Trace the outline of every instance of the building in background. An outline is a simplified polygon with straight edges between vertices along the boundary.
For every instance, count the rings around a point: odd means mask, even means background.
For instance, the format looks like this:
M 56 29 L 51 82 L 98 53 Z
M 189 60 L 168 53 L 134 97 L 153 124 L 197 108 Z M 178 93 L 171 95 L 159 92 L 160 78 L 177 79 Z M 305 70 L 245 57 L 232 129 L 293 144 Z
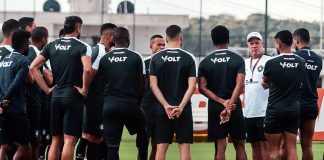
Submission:
M 48 10 L 44 12 L 8 12 L 0 11 L 0 26 L 7 19 L 13 18 L 18 19 L 25 16 L 34 17 L 37 25 L 46 27 L 49 32 L 49 40 L 53 40 L 57 38 L 60 30 L 63 26 L 65 17 L 72 15 L 79 15 L 83 20 L 83 25 L 81 38 L 83 40 L 91 45 L 95 45 L 98 41 L 100 27 L 102 23 L 113 23 L 119 26 L 125 27 L 129 30 L 131 41 L 130 48 L 142 54 L 150 54 L 149 43 L 149 38 L 154 34 L 159 34 L 164 35 L 165 29 L 168 26 L 172 24 L 176 24 L 184 28 L 188 27 L 189 24 L 188 15 L 161 15 L 137 14 L 129 13 L 127 9 L 131 7 L 128 2 L 120 2 L 119 8 L 120 12 L 118 13 L 112 13 L 112 9 L 110 8 L 111 0 L 69 0 L 70 8 L 70 12 L 64 13 L 57 11 L 58 3 L 54 0 L 48 0 L 44 3 Z

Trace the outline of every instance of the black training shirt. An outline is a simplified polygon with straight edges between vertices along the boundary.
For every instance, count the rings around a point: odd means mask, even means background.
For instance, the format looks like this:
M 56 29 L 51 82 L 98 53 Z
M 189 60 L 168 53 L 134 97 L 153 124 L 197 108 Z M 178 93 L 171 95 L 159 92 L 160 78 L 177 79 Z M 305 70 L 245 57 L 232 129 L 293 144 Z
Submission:
M 101 82 L 104 87 L 104 96 L 114 97 L 139 100 L 140 97 L 139 92 L 139 87 L 144 85 L 140 78 L 145 75 L 145 68 L 142 56 L 138 53 L 130 50 L 126 48 L 116 48 L 111 51 L 102 57 L 99 63 L 98 73 L 100 77 Z
M 10 54 L 13 50 L 13 48 L 9 45 L 2 45 L 4 46 L 0 46 L 0 60 L 4 57 Z
M 265 63 L 264 76 L 269 78 L 269 96 L 268 103 L 267 112 L 272 111 L 279 111 L 283 110 L 290 111 L 295 111 L 299 107 L 293 104 L 299 100 L 300 89 L 305 72 L 305 61 L 300 57 L 294 54 L 291 53 L 287 54 L 281 54 L 274 57 Z
M 53 75 L 53 85 L 57 85 L 53 92 L 53 97 L 77 97 L 81 95 L 78 92 L 73 86 L 82 87 L 83 65 L 81 59 L 82 56 L 91 56 L 91 47 L 87 44 L 74 37 L 64 37 L 55 40 L 46 45 L 40 54 L 46 58 L 46 60 L 50 60 L 51 67 Z
M 41 106 L 41 100 L 40 98 L 41 90 L 37 83 L 35 82 L 31 83 L 33 84 L 27 83 L 27 103 L 36 106 Z M 31 63 L 33 61 L 40 52 L 36 46 L 30 45 L 29 47 L 28 56 L 27 56 Z
M 29 69 L 30 62 L 27 57 L 15 51 L 4 57 L 3 58 L 0 62 L 0 100 L 6 99 L 11 101 L 10 105 L 7 111 L 5 112 L 10 113 L 26 113 L 26 80 Z
M 188 88 L 188 77 L 197 77 L 197 67 L 196 63 L 195 58 L 192 54 L 179 48 L 169 48 L 161 51 L 155 54 L 152 58 L 150 66 L 150 75 L 157 77 L 158 86 L 167 102 L 171 105 L 178 106 L 181 102 Z M 184 112 L 191 112 L 191 103 L 189 100 L 188 106 L 184 108 Z M 159 106 L 157 109 L 157 113 L 161 113 L 164 114 L 165 112 L 163 107 Z
M 311 51 L 309 47 L 305 47 L 294 53 L 296 54 L 304 59 L 306 63 L 305 65 L 306 69 L 306 73 L 304 77 L 301 94 L 301 98 L 300 100 L 303 106 L 307 107 L 307 105 L 309 105 L 316 104 L 315 106 L 317 106 L 317 101 L 318 99 L 316 83 L 319 79 L 319 76 L 322 69 L 322 58 L 318 55 L 315 52 Z
M 233 51 L 226 49 L 220 49 L 222 50 L 217 50 L 212 53 L 206 57 L 202 60 L 199 66 L 199 77 L 205 77 L 207 81 L 207 88 L 219 97 L 225 99 L 230 99 L 235 88 L 236 84 L 236 78 L 239 73 L 245 74 L 245 63 L 243 58 L 239 55 Z M 218 102 L 213 102 L 216 103 Z
M 144 61 L 146 70 L 145 85 L 145 93 L 143 99 L 142 106 L 144 111 L 146 115 L 153 115 L 155 114 L 155 110 L 156 106 L 155 106 L 158 102 L 158 101 L 154 95 L 150 87 L 149 74 L 149 68 L 152 57 L 150 56 L 144 59 Z
M 93 49 L 92 56 L 91 54 L 92 68 L 95 69 L 97 71 L 99 67 L 99 63 L 102 57 L 107 53 L 104 45 L 103 45 L 99 43 Z M 89 88 L 89 91 L 87 97 L 102 97 L 103 95 L 103 90 L 104 92 L 103 86 L 100 81 L 98 74 L 96 74 Z

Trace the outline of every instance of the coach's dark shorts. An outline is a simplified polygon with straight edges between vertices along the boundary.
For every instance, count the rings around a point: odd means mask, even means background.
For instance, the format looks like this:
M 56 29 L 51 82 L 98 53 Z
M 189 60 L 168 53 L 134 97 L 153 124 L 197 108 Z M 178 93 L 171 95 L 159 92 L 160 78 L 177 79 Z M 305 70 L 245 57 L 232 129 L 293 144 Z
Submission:
M 30 130 L 29 122 L 26 114 L 22 113 L 23 114 L 2 114 L 0 118 L 1 118 L 0 140 L 0 144 L 11 144 L 14 142 L 18 143 L 19 144 L 28 144 L 30 139 L 29 128 Z
M 41 106 L 38 105 L 40 104 L 27 103 L 26 106 L 27 110 L 27 114 L 30 125 L 30 138 L 31 142 L 33 142 L 37 139 L 40 138 L 41 134 Z
M 310 103 L 306 104 L 301 102 L 300 105 L 300 121 L 311 120 L 315 120 L 317 118 L 319 110 L 318 112 L 318 105 L 317 103 L 309 104 Z
M 52 97 L 51 120 L 51 134 L 54 135 L 60 135 L 65 134 L 74 136 L 78 137 L 81 136 L 82 128 L 83 117 L 84 103 L 84 99 L 80 97 L 76 98 L 68 97 Z
M 174 134 L 176 134 L 176 142 L 180 144 L 183 143 L 193 143 L 193 119 L 192 115 L 191 106 L 186 106 L 186 107 L 183 112 L 179 118 L 171 119 L 168 118 L 166 114 L 157 114 L 155 120 L 156 124 L 155 125 L 155 137 L 154 137 L 157 144 L 163 143 L 167 143 L 171 144 L 173 139 Z
M 264 127 L 265 133 L 273 134 L 277 134 L 285 132 L 289 132 L 295 134 L 297 134 L 299 123 L 299 116 L 300 112 L 299 109 L 294 110 L 296 111 L 289 111 L 281 110 L 277 111 L 267 110 L 264 122 Z
M 104 100 L 103 116 L 104 134 L 105 139 L 109 145 L 116 145 L 120 143 L 122 135 L 124 125 L 126 126 L 130 134 L 132 135 L 142 131 L 146 131 L 146 123 L 143 111 L 142 111 L 137 99 L 132 99 L 112 97 L 105 97 Z
M 247 142 L 252 142 L 265 141 L 264 129 L 263 124 L 264 126 L 264 117 L 255 117 L 253 118 L 245 118 L 245 127 L 247 135 Z
M 211 141 L 215 141 L 223 139 L 230 135 L 232 140 L 235 141 L 241 140 L 245 140 L 246 136 L 245 133 L 244 120 L 242 108 L 241 103 L 240 101 L 237 101 L 235 110 L 233 111 L 232 111 L 230 119 L 227 123 L 221 124 L 220 123 L 220 113 L 224 110 L 224 106 L 218 103 L 213 102 L 209 102 L 208 109 L 208 140 Z
M 103 97 L 87 97 L 85 101 L 85 107 L 83 121 L 83 132 L 93 135 L 101 136 L 103 127 L 102 129 L 103 121 L 102 123 L 103 109 Z

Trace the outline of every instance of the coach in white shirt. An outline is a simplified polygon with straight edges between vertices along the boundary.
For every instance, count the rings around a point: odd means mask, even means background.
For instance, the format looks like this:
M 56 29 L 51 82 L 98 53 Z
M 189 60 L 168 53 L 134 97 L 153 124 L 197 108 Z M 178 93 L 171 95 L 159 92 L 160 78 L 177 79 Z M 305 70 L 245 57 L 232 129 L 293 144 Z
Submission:
M 265 158 L 267 149 L 267 144 L 265 140 L 264 132 L 263 127 L 263 123 L 266 111 L 267 103 L 268 103 L 269 91 L 268 89 L 264 90 L 261 84 L 262 82 L 263 72 L 265 64 L 271 57 L 263 53 L 263 40 L 261 35 L 257 32 L 250 32 L 247 37 L 247 43 L 250 54 L 251 52 L 251 57 L 245 60 L 245 67 L 246 71 L 245 82 L 245 90 L 244 99 L 245 103 L 244 107 L 245 124 L 247 135 L 247 142 L 250 142 L 252 146 L 253 156 L 253 160 L 260 160 Z

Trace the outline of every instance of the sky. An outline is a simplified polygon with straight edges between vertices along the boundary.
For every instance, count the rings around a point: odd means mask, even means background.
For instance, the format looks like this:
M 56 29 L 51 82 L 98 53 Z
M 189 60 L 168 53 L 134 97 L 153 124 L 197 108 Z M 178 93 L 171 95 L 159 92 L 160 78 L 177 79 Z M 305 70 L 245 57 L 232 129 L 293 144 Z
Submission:
M 321 22 L 321 4 L 322 0 L 268 0 L 268 13 L 270 17 L 278 19 L 293 19 L 311 22 Z M 237 19 L 245 19 L 249 15 L 253 13 L 265 13 L 265 0 L 202 0 L 202 16 L 206 18 L 211 15 L 216 15 L 225 13 L 234 15 Z M 189 17 L 199 17 L 200 13 L 200 0 L 136 0 L 135 12 L 141 14 L 174 14 L 189 15 Z M 4 4 L 6 1 L 6 11 L 33 11 L 35 1 L 36 11 L 42 11 L 42 7 L 45 1 L 46 0 L 0 0 L 0 11 L 4 11 Z M 69 12 L 69 5 L 68 0 L 56 0 L 61 4 L 62 12 Z M 117 6 L 122 0 L 111 0 L 110 11 L 115 14 Z M 134 0 L 130 0 L 128 1 L 134 2 Z

